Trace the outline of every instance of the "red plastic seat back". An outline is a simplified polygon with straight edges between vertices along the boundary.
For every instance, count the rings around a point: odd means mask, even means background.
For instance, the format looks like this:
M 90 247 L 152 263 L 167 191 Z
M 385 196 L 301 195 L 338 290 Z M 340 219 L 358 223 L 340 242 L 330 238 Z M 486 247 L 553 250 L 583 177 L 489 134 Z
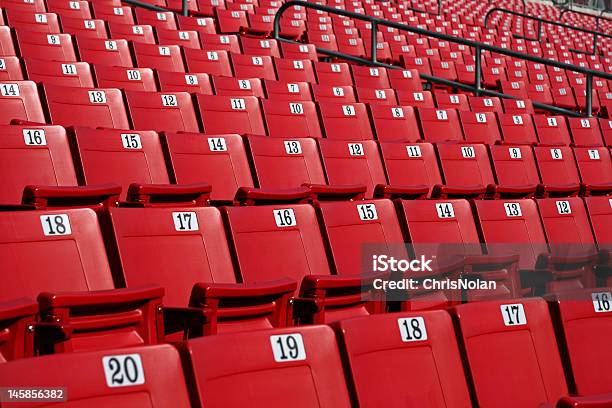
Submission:
M 150 130 L 175 132 L 179 131 L 194 132 L 199 132 L 199 124 L 194 109 L 190 93 L 184 92 L 152 92 L 126 91 L 125 93 L 134 129 L 139 130 Z
M 286 189 L 298 187 L 305 183 L 312 184 L 327 184 L 320 159 L 316 141 L 309 138 L 298 138 L 294 139 L 251 136 L 248 139 L 250 151 L 259 187 L 273 189 Z
M 612 231 L 609 227 L 612 220 L 612 198 L 603 196 L 601 197 L 584 197 L 596 242 L 600 249 L 612 250 Z
M 438 143 L 437 148 L 440 162 L 446 185 L 454 187 L 486 187 L 487 185 L 495 183 L 486 146 L 481 144 L 470 144 Z
M 379 141 L 384 142 L 415 142 L 420 139 L 421 135 L 413 108 L 409 106 L 393 106 L 371 105 L 370 108 L 373 128 Z
M 380 396 L 385 395 L 385 407 L 403 407 L 408 401 L 416 406 L 427 406 L 431 404 L 442 407 L 458 404 L 464 406 L 471 406 L 469 394 L 450 316 L 444 311 L 424 311 L 417 313 L 404 313 L 382 314 L 339 321 L 337 328 L 337 335 L 348 362 L 348 378 L 353 384 L 356 399 L 361 406 L 377 406 L 380 402 Z M 400 368 L 407 365 L 414 369 L 406 371 Z M 395 363 L 384 364 L 391 361 Z
M 122 67 L 130 68 L 134 66 L 127 39 L 122 39 L 105 40 L 99 39 L 81 38 L 77 38 L 76 42 L 81 60 L 95 64 Z
M 243 141 L 239 135 L 205 135 L 197 133 L 165 133 L 164 140 L 168 155 L 173 181 L 179 184 L 207 183 L 212 185 L 211 200 L 232 201 L 239 187 L 253 187 L 253 182 Z
M 555 116 L 535 115 L 533 117 L 535 126 L 540 143 L 547 145 L 563 145 L 568 146 L 571 144 L 571 140 L 567 126 L 566 118 L 562 116 Z
M 263 100 L 262 102 L 264 115 L 269 135 L 273 137 L 293 137 L 298 138 L 309 137 L 318 138 L 322 137 L 316 106 L 314 102 L 306 101 L 279 101 Z
M 150 131 L 99 130 L 77 126 L 74 130 L 74 138 L 76 150 L 76 159 L 80 165 L 80 178 L 82 184 L 89 185 L 112 183 L 119 183 L 122 187 L 121 199 L 125 199 L 129 185 L 133 183 L 148 184 L 167 184 L 169 181 L 161 145 L 157 133 Z
M 510 407 L 523 406 L 538 406 L 542 404 L 554 404 L 563 396 L 567 394 L 567 389 L 552 325 L 550 319 L 546 302 L 541 299 L 536 298 L 517 301 L 510 300 L 489 302 L 473 302 L 455 307 L 460 333 L 474 386 L 475 396 L 480 406 Z
M 540 173 L 541 178 L 543 185 L 561 185 L 578 184 L 580 181 L 577 170 L 572 149 L 568 147 L 547 147 L 542 146 L 533 148 Z
M 580 146 L 602 146 L 603 144 L 601 132 L 596 118 L 567 118 L 570 132 L 575 145 Z
M 460 141 L 464 138 L 457 112 L 455 109 L 441 109 L 419 108 L 418 113 L 424 140 L 431 142 L 437 142 L 451 140 L 455 140 Z
M 609 190 L 612 190 L 612 161 L 609 150 L 604 147 L 579 148 L 577 147 L 573 149 L 580 174 L 583 183 L 587 185 L 607 185 Z
M 139 67 L 147 67 L 157 69 L 162 71 L 177 72 L 185 72 L 184 64 L 181 53 L 181 48 L 177 45 L 165 45 L 147 44 L 138 42 L 134 42 L 133 45 L 135 58 Z
M 227 96 L 197 95 L 197 99 L 205 133 L 212 134 L 232 133 L 265 135 L 266 134 L 260 108 L 259 101 L 256 97 L 250 96 L 241 96 L 237 97 Z
M 115 66 L 96 65 L 94 68 L 95 75 L 99 86 L 105 88 L 118 88 L 124 90 L 147 91 L 158 91 L 153 69 L 148 68 L 130 68 Z
M 185 347 L 190 358 L 186 363 L 194 374 L 193 387 L 203 404 L 210 408 L 251 406 L 266 406 L 272 401 L 282 406 L 302 407 L 325 406 L 343 408 L 350 405 L 341 363 L 333 331 L 327 326 L 305 326 L 285 329 L 265 330 L 209 336 L 187 342 Z M 233 355 L 231 362 L 227 357 Z
M 508 114 L 504 113 L 498 115 L 502 135 L 504 142 L 515 144 L 533 144 L 538 142 L 535 130 L 533 123 L 532 116 L 528 114 Z
M 368 115 L 366 105 L 361 103 L 350 103 L 350 104 L 326 102 L 319 102 L 322 124 L 325 132 L 326 138 L 340 140 L 366 140 L 373 139 L 372 129 Z
M 442 180 L 434 147 L 429 143 L 424 143 L 414 144 L 382 142 L 380 146 L 383 161 L 390 185 L 395 186 L 417 186 L 421 185 L 428 186 L 431 193 L 431 188 L 435 185 L 442 184 Z
M 365 184 L 367 187 L 366 197 L 372 197 L 374 187 L 378 184 L 386 184 L 386 178 L 376 143 L 371 140 L 349 142 L 324 139 L 318 141 L 324 166 L 329 184 L 333 185 L 352 184 Z
M 497 178 L 498 184 L 504 186 L 534 186 L 540 183 L 538 172 L 531 146 L 519 145 L 494 145 L 489 147 L 493 164 Z
M 497 117 L 494 112 L 481 112 L 475 113 L 467 111 L 460 111 L 459 115 L 466 141 L 473 143 L 483 143 L 492 145 L 501 140 L 501 136 L 499 131 L 499 127 Z
M 3 125 L 0 129 L 0 160 L 3 164 L 3 170 L 0 174 L 0 183 L 3 187 L 0 191 L 0 203 L 9 204 L 17 204 L 21 203 L 24 187 L 28 185 L 40 185 L 49 186 L 56 185 L 71 186 L 78 185 L 65 130 L 59 126 L 33 126 Z
M 17 29 L 17 40 L 19 47 L 20 53 L 23 58 L 34 58 L 46 60 L 70 62 L 77 61 L 75 51 L 73 45 L 71 34 L 54 34 Z
M 556 198 L 538 199 L 537 203 L 542 222 L 548 242 L 553 250 L 557 247 L 565 252 L 584 249 L 586 251 L 594 251 L 594 239 L 591 230 L 585 205 L 582 199 L 578 197 L 569 197 L 567 198 Z
M 0 112 L 0 124 L 8 124 L 14 119 L 42 123 L 46 122 L 37 88 L 35 83 L 31 81 L 2 81 L 0 84 L 0 102 L 2 105 Z

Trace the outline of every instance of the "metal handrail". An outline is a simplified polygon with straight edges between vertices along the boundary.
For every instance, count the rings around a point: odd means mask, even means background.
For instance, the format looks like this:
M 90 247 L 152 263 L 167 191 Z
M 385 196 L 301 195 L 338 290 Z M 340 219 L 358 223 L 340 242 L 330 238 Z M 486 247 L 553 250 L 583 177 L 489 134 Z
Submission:
M 498 12 L 505 14 L 508 14 L 535 21 L 537 21 L 537 38 L 530 38 L 526 36 L 514 34 L 514 38 L 521 38 L 533 41 L 541 41 L 542 33 L 542 23 L 582 32 L 593 35 L 593 47 L 591 52 L 589 53 L 580 50 L 572 49 L 569 50 L 576 53 L 583 53 L 589 55 L 595 55 L 597 48 L 597 37 L 612 38 L 612 36 L 605 33 L 574 26 L 559 22 L 545 19 L 538 17 L 502 8 L 492 8 L 485 14 L 484 21 L 484 27 L 488 28 L 489 19 L 492 14 Z
M 331 7 L 299 0 L 292 0 L 282 5 L 277 12 L 273 24 L 273 38 L 281 42 L 301 44 L 297 41 L 281 37 L 280 32 L 280 23 L 283 12 L 292 7 L 299 6 L 366 21 L 371 23 L 371 59 L 354 56 L 348 54 L 316 47 L 318 53 L 348 60 L 368 65 L 384 67 L 392 69 L 404 69 L 395 65 L 383 63 L 377 60 L 377 26 L 385 26 L 467 46 L 475 49 L 475 81 L 474 86 L 421 73 L 420 77 L 426 80 L 473 92 L 477 95 L 489 95 L 512 99 L 517 99 L 514 96 L 482 88 L 482 51 L 487 51 L 511 57 L 584 74 L 586 78 L 586 116 L 592 116 L 593 77 L 598 77 L 612 81 L 612 73 L 608 73 L 531 55 L 462 38 L 410 26 L 395 22 Z M 532 102 L 535 107 L 566 115 L 581 116 L 581 113 L 538 102 Z
M 159 6 L 155 5 L 139 0 L 121 0 L 122 2 L 149 10 L 154 11 L 166 12 L 170 12 L 175 13 L 176 11 Z M 180 15 L 184 16 L 188 16 L 188 0 L 182 0 L 182 6 Z
M 442 5 L 442 0 L 437 0 L 437 13 L 432 13 L 426 10 L 423 10 L 412 7 L 406 7 L 405 10 L 409 10 L 421 13 L 424 13 L 432 15 L 441 15 Z

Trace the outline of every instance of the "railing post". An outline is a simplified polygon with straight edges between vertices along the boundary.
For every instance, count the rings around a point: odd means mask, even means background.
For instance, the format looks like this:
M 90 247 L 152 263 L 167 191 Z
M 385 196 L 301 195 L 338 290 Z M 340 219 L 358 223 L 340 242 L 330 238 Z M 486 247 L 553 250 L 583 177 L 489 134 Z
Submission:
M 593 104 L 592 99 L 593 77 L 592 74 L 587 74 L 586 77 L 586 93 L 585 97 L 586 101 L 586 112 L 588 117 L 592 117 L 592 108 Z
M 189 0 L 182 0 L 182 13 L 180 13 L 184 16 L 188 16 L 188 4 Z
M 375 22 L 371 22 L 371 57 L 373 62 L 377 62 L 377 28 L 378 24 Z
M 596 54 L 597 44 L 597 33 L 594 33 L 593 36 L 593 49 L 592 54 L 594 55 Z
M 537 39 L 539 41 L 541 41 L 542 27 L 542 21 L 540 20 L 538 20 L 537 29 L 538 30 Z
M 476 45 L 475 50 L 475 80 L 476 96 L 480 96 L 481 85 L 482 77 L 481 79 L 482 74 L 481 67 L 482 69 L 481 52 L 482 54 L 481 47 Z

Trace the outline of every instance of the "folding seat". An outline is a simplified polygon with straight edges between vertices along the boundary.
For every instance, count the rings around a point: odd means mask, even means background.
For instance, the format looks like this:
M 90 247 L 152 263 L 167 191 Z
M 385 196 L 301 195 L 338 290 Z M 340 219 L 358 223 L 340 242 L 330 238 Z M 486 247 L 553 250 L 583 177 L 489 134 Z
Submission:
M 438 166 L 436 154 L 433 146 L 429 143 L 423 143 L 413 144 L 409 143 L 381 142 L 380 147 L 383 161 L 389 183 L 391 187 L 400 186 L 405 189 L 409 187 L 413 189 L 415 195 L 429 195 L 434 185 L 442 185 L 442 180 Z
M 114 23 L 110 22 L 109 25 L 109 32 L 112 38 L 128 40 L 134 43 L 156 44 L 154 28 L 150 25 L 138 25 Z
M 278 43 L 276 40 L 270 39 L 264 39 L 241 36 L 240 41 L 242 48 L 244 54 L 251 55 L 264 56 L 264 55 L 273 57 L 280 58 L 280 53 Z
M 219 33 L 236 33 L 240 32 L 242 27 L 248 27 L 248 22 L 247 17 L 245 12 L 240 10 L 230 10 L 215 8 L 215 18 L 219 27 Z
M 379 141 L 399 141 L 414 142 L 420 139 L 420 133 L 413 107 L 407 106 L 397 106 L 371 105 L 370 109 L 373 128 Z
M 226 51 L 229 53 L 236 53 L 240 54 L 241 50 L 237 35 L 207 34 L 209 35 L 203 34 L 200 37 L 200 41 L 203 49 L 209 51 Z
M 612 115 L 610 115 L 610 118 L 606 120 L 606 119 L 601 118 L 599 119 L 599 123 L 603 138 L 604 144 L 604 145 L 608 146 L 612 146 Z
M 386 184 L 386 179 L 377 145 L 373 140 L 365 140 L 347 141 L 323 139 L 318 141 L 322 159 L 329 185 L 365 184 L 367 187 L 366 197 L 372 197 L 375 186 L 379 184 Z
M 128 106 L 134 129 L 139 130 L 145 130 L 152 129 L 158 131 L 167 131 L 174 132 L 178 131 L 199 132 L 199 126 L 190 94 L 186 92 L 175 92 L 171 93 L 157 92 L 125 91 Z
M 391 87 L 396 90 L 407 91 L 422 91 L 423 87 L 420 79 L 418 71 L 413 69 L 414 70 L 387 70 L 388 77 Z
M 8 81 L 15 80 L 19 81 L 24 79 L 19 58 L 14 56 L 0 57 L 0 81 Z
M 336 63 L 318 62 L 318 61 L 314 63 L 315 72 L 317 76 L 318 84 L 337 87 L 348 86 L 353 86 L 353 79 L 347 63 Z
M 38 306 L 35 301 L 27 298 L 0 303 L 0 327 L 3 331 L 3 341 L 0 347 L 0 362 L 4 363 L 8 361 L 33 356 L 34 352 L 34 333 L 30 329 L 35 321 L 36 315 L 38 311 Z
M 350 402 L 334 334 L 331 328 L 324 326 L 311 326 L 227 334 L 191 340 L 185 346 L 190 359 L 185 363 L 194 374 L 193 387 L 203 404 L 211 408 L 224 407 L 232 408 L 246 405 L 261 406 L 274 401 L 282 406 L 331 406 L 341 408 L 350 406 Z M 230 363 L 223 357 L 231 354 L 236 358 Z M 287 376 L 288 368 L 294 375 Z M 262 373 L 265 373 L 266 380 L 262 381 Z M 253 383 L 258 383 L 258 387 L 251 387 Z M 250 347 L 258 352 L 249 352 Z
M 464 94 L 449 94 L 445 92 L 435 92 L 436 107 L 440 109 L 455 109 L 459 111 L 469 111 L 470 109 L 468 102 L 467 96 Z
M 574 91 L 576 97 L 577 105 L 580 110 L 584 112 L 586 111 L 586 88 L 575 88 Z M 592 112 L 596 114 L 598 113 L 601 107 L 599 100 L 599 94 L 597 90 L 592 90 Z
M 411 56 L 407 54 L 401 54 L 400 57 L 401 64 L 405 69 L 412 70 L 417 70 L 421 74 L 432 75 L 429 59 L 416 56 Z
M 190 30 L 197 31 L 199 35 L 206 34 L 216 34 L 216 30 L 215 23 L 214 19 L 210 17 L 194 17 L 177 15 L 179 29 L 184 30 Z
M 62 16 L 61 20 L 62 28 L 62 32 L 71 34 L 75 36 L 90 38 L 108 39 L 108 36 L 105 21 L 100 19 L 93 19 L 71 18 Z
M 492 161 L 498 183 L 491 192 L 498 194 L 516 194 L 531 195 L 536 192 L 536 189 L 540 182 L 538 171 L 531 146 L 521 145 L 491 145 L 489 147 Z
M 501 139 L 496 113 L 492 112 L 481 112 L 475 113 L 467 111 L 459 111 L 459 117 L 465 138 L 466 141 L 474 143 L 483 143 L 491 145 L 502 140 Z
M 396 91 L 398 102 L 402 105 L 412 106 L 414 108 L 435 108 L 434 99 L 430 91 L 422 91 L 417 92 L 403 91 Z
M 526 84 L 526 88 L 529 99 L 537 102 L 544 103 L 549 105 L 553 105 L 554 101 L 549 86 L 545 84 L 530 84 Z
M 284 83 L 286 82 L 265 80 L 264 82 L 267 96 L 269 100 L 305 101 L 312 101 L 312 96 L 309 83 L 305 82 L 292 82 Z
M 494 112 L 499 114 L 503 113 L 502 104 L 500 98 L 496 97 L 491 97 L 483 96 L 485 97 L 468 96 L 468 101 L 473 112 Z
M 53 61 L 47 61 L 27 58 L 25 62 L 26 71 L 30 80 L 40 83 L 65 86 L 80 87 L 94 87 L 93 79 L 90 70 L 89 64 L 85 62 L 81 62 L 65 63 Z
M 24 30 L 33 32 L 48 33 L 61 33 L 58 17 L 55 13 L 48 13 L 44 12 L 38 13 L 33 13 L 21 12 L 14 10 L 7 10 L 7 24 L 17 30 Z
M 105 40 L 85 38 L 76 38 L 77 47 L 81 60 L 91 64 L 130 68 L 134 67 L 134 65 L 128 43 L 127 41 L 122 39 L 116 40 Z
M 397 99 L 394 90 L 390 88 L 385 89 L 363 88 L 358 87 L 357 92 L 358 102 L 371 105 L 397 105 Z
M 312 60 L 294 60 L 283 58 L 275 58 L 274 63 L 279 82 L 280 81 L 287 82 L 301 82 L 316 83 Z
M 211 200 L 228 202 L 232 201 L 239 187 L 250 187 L 254 186 L 245 149 L 242 138 L 238 135 L 206 135 L 191 133 L 172 133 L 166 132 L 163 140 L 168 154 L 168 164 L 171 170 L 172 181 L 178 184 L 208 183 L 212 185 Z
M 326 181 L 315 140 L 308 138 L 299 138 L 293 139 L 250 136 L 248 140 L 254 170 L 259 187 L 266 189 L 289 189 L 298 187 L 304 184 L 326 184 Z M 283 171 L 279 172 L 280 167 Z
M 178 45 L 185 48 L 189 48 L 202 49 L 199 41 L 199 36 L 196 31 L 188 30 L 171 30 L 158 28 L 156 31 L 157 38 L 160 45 Z
M 210 75 L 229 76 L 230 78 L 233 74 L 227 51 L 208 51 L 185 48 L 184 50 L 185 58 L 189 72 L 202 73 L 206 73 Z
M 46 33 L 21 30 L 16 30 L 20 54 L 22 58 L 32 58 L 56 61 L 73 62 L 77 61 L 70 34 L 50 34 Z
M 94 71 L 96 79 L 99 86 L 105 88 L 118 88 L 124 90 L 149 91 L 157 91 L 157 87 L 153 70 L 149 68 L 128 68 L 116 66 L 94 65 Z
M 578 105 L 572 88 L 568 87 L 562 87 L 553 85 L 551 87 L 551 92 L 553 97 L 554 105 L 564 108 L 571 109 L 577 109 Z
M 214 96 L 197 94 L 197 99 L 199 107 L 200 116 L 202 120 L 204 128 L 204 132 L 210 134 L 216 134 L 231 133 L 265 135 L 265 128 L 258 99 L 253 96 L 243 96 L 237 97 L 217 95 Z
M 175 45 L 162 46 L 153 44 L 133 43 L 134 53 L 136 60 L 138 66 L 151 68 L 163 71 L 176 72 L 185 72 L 181 51 L 179 46 Z
M 91 186 L 110 183 L 120 184 L 123 190 L 120 198 L 124 201 L 128 192 L 128 188 L 131 183 L 153 184 L 167 184 L 169 181 L 161 145 L 157 133 L 150 131 L 133 131 L 129 132 L 111 129 L 95 129 L 79 126 L 74 128 L 73 138 L 75 149 L 75 160 L 79 165 L 79 184 Z
M 435 186 L 433 193 L 434 195 L 451 196 L 482 196 L 486 190 L 487 186 L 495 184 L 488 153 L 486 146 L 482 144 L 437 143 L 437 148 L 441 169 L 443 173 L 445 182 L 445 186 Z
M 213 76 L 213 83 L 216 95 L 243 96 L 247 96 L 264 97 L 264 93 L 260 78 L 239 78 L 229 77 Z
M 510 99 L 503 99 L 502 102 L 503 107 L 506 114 L 512 114 L 516 115 L 525 114 L 534 114 L 534 110 L 533 105 L 531 100 L 522 100 L 518 99 L 514 100 Z
M 350 103 L 357 102 L 354 91 L 352 86 L 349 85 L 345 86 L 333 86 L 317 84 L 311 84 L 315 101 L 320 102 Z
M 388 407 L 404 407 L 407 400 L 418 406 L 433 405 L 443 407 L 471 405 L 469 393 L 450 315 L 445 311 L 423 311 L 421 312 L 384 314 L 341 320 L 334 328 L 347 364 L 347 381 L 352 384 L 355 399 L 362 407 L 373 407 L 384 403 Z M 401 366 L 410 365 L 414 370 L 404 371 Z
M 435 142 L 449 140 L 463 140 L 463 135 L 456 109 L 442 109 L 420 108 L 417 109 L 423 137 L 426 141 Z
M 157 343 L 163 327 L 158 312 L 163 294 L 163 288 L 149 287 L 116 290 L 106 255 L 104 244 L 95 212 L 89 208 L 73 209 L 57 209 L 50 210 L 24 211 L 6 211 L 0 213 L 0 239 L 3 243 L 2 269 L 6 272 L 0 294 L 1 301 L 23 297 L 38 298 L 40 315 L 34 329 L 40 334 L 37 339 L 40 353 L 95 350 L 117 344 L 128 346 Z M 32 256 L 33 248 L 44 256 Z M 2 377 L 14 380 L 16 373 Z M 117 321 L 123 321 L 122 328 L 117 328 Z M 124 319 L 133 315 L 139 319 Z M 14 225 L 20 225 L 19 231 L 15 230 Z
M 1 125 L 0 130 L 2 137 L 0 141 L 0 159 L 3 164 L 3 170 L 0 181 L 3 187 L 0 193 L 0 203 L 7 204 L 20 204 L 24 188 L 27 185 L 66 186 L 72 186 L 77 184 L 76 174 L 72 161 L 66 132 L 62 127 L 42 125 L 37 126 L 15 125 Z
M 272 80 L 276 80 L 276 75 L 273 64 L 272 57 L 266 56 L 256 56 L 237 54 L 231 54 L 231 60 L 235 75 L 242 78 L 258 78 Z
M 571 148 L 566 146 L 552 147 L 539 146 L 534 148 L 534 152 L 537 162 L 543 186 L 543 192 L 554 196 L 561 195 L 574 195 L 580 190 L 580 181 L 575 161 L 574 154 Z
M 87 126 L 126 129 L 130 128 L 128 117 L 125 108 L 121 91 L 117 89 L 107 88 L 82 88 L 64 87 L 52 85 L 44 85 L 44 90 L 51 120 L 55 124 L 70 126 L 82 125 Z
M 150 25 L 156 28 L 167 29 L 177 29 L 175 18 L 175 14 L 173 12 L 169 12 L 151 11 L 143 8 L 137 7 L 135 9 L 135 14 L 138 24 L 143 25 Z
M 475 65 L 470 63 L 471 64 L 465 63 L 455 63 L 455 67 L 457 74 L 457 80 L 462 83 L 471 85 L 475 83 Z
M 109 399 L 118 405 L 147 405 L 151 407 L 162 407 L 170 405 L 185 408 L 190 406 L 189 396 L 178 351 L 170 345 L 160 345 L 123 348 L 114 348 L 80 353 L 72 353 L 19 360 L 0 366 L 0 383 L 7 387 L 16 382 L 26 387 L 39 387 L 43 385 L 51 389 L 65 387 L 63 394 L 65 404 L 73 405 L 78 404 L 104 405 Z
M 601 132 L 599 128 L 597 118 L 572 118 L 568 117 L 567 120 L 569 129 L 571 133 L 575 146 L 602 146 L 603 144 Z
M 482 84 L 487 88 L 495 89 L 499 89 L 500 85 L 500 82 L 507 82 L 507 77 L 505 68 L 501 66 L 483 66 L 482 79 Z
M 6 57 L 7 56 L 16 56 L 15 47 L 14 47 L 12 35 L 10 27 L 6 26 L 0 26 L 0 56 Z
M 26 3 L 26 2 L 3 0 L 0 6 L 7 10 L 11 10 L 20 13 L 25 14 L 42 13 L 46 12 L 45 2 L 41 0 L 34 0 L 36 1 Z
M 345 105 L 340 103 L 324 102 L 319 103 L 322 124 L 326 138 L 330 139 L 349 140 L 364 140 L 373 139 L 372 128 L 368 116 L 365 104 L 359 103 L 349 104 Z
M 355 65 L 351 65 L 351 70 L 355 86 L 359 88 L 367 88 L 382 89 L 390 87 L 386 69 L 377 67 L 371 67 Z
M 45 117 L 39 96 L 37 88 L 35 83 L 31 81 L 0 81 L 0 101 L 2 105 L 2 109 L 0 109 L 0 124 L 9 124 L 12 120 L 16 119 L 33 122 L 45 123 Z
M 273 137 L 295 137 L 299 138 L 308 137 L 320 138 L 322 136 L 315 103 L 307 101 L 299 102 L 292 102 L 263 100 L 262 103 L 268 134 Z
M 283 57 L 289 59 L 309 59 L 315 62 L 318 60 L 316 50 L 314 45 L 310 44 L 296 44 L 281 42 L 281 49 Z
M 531 114 L 509 114 L 503 113 L 505 114 L 498 114 L 499 123 L 503 139 L 505 143 L 516 144 L 534 144 L 538 142 Z
M 548 298 L 552 316 L 559 338 L 560 351 L 567 360 L 565 367 L 566 376 L 570 392 L 575 395 L 603 395 L 608 394 L 612 391 L 610 373 L 604 372 L 596 374 L 589 368 L 612 361 L 612 356 L 606 342 L 610 335 L 609 317 L 611 293 L 611 289 L 607 287 L 587 290 L 570 291 L 556 294 Z
M 604 193 L 612 191 L 612 162 L 609 151 L 604 147 L 585 147 L 581 148 L 577 147 L 573 149 L 582 182 L 582 194 L 587 195 L 590 193 Z
M 163 92 L 178 92 L 199 93 L 212 95 L 213 93 L 209 75 L 204 73 L 184 74 L 186 73 L 159 71 L 157 73 L 162 93 Z
M 128 24 L 132 25 L 135 24 L 132 8 L 128 6 L 122 6 L 111 4 L 106 4 L 98 2 L 92 4 L 94 13 L 96 18 L 104 20 L 110 23 Z
M 564 116 L 556 116 L 534 115 L 533 117 L 534 123 L 538 138 L 541 144 L 546 145 L 562 145 L 569 146 L 571 143 L 571 139 L 568 131 L 566 119 Z

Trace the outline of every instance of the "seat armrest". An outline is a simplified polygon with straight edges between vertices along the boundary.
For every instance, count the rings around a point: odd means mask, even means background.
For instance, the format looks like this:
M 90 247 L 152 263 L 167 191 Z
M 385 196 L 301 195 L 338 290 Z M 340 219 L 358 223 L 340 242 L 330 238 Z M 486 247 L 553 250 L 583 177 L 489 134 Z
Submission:
M 612 183 L 592 184 L 588 184 L 582 183 L 581 186 L 580 192 L 582 196 L 588 196 L 593 193 L 598 194 L 603 194 L 612 191 Z
M 561 398 L 557 405 L 557 408 L 608 408 L 612 406 L 612 393 L 599 395 L 582 397 L 572 396 L 568 396 Z
M 190 304 L 198 304 L 207 298 L 230 298 L 253 297 L 290 294 L 295 292 L 297 288 L 297 284 L 294 280 L 287 278 L 259 283 L 240 283 L 232 284 L 210 283 L 196 283 L 192 290 Z
M 548 185 L 542 184 L 538 185 L 537 195 L 543 197 L 556 197 L 575 196 L 579 193 L 580 189 L 580 184 L 574 183 L 575 184 L 559 185 Z
M 536 194 L 537 188 L 537 184 L 533 184 L 516 186 L 500 185 L 491 184 L 487 186 L 487 195 L 497 199 L 500 198 L 532 198 Z
M 433 187 L 432 192 L 432 198 L 439 198 L 444 199 L 456 197 L 467 197 L 465 196 L 476 198 L 483 197 L 487 190 L 485 186 L 446 186 L 437 184 Z
M 25 187 L 22 198 L 22 203 L 26 205 L 33 205 L 38 209 L 76 207 L 82 207 L 99 208 L 116 206 L 119 200 L 119 196 L 121 193 L 121 186 L 117 184 L 112 183 L 110 184 L 88 186 L 49 186 L 29 185 Z
M 267 189 L 247 187 L 240 187 L 236 193 L 234 200 L 234 205 L 241 206 L 260 205 L 283 204 L 294 204 L 307 203 L 311 196 L 311 190 L 307 187 L 302 186 L 297 188 L 284 190 L 274 189 Z
M 109 290 L 85 292 L 75 292 L 57 293 L 43 292 L 37 298 L 41 311 L 44 311 L 55 308 L 68 307 L 93 306 L 113 305 L 148 301 L 154 299 L 161 299 L 164 294 L 164 289 L 156 286 L 148 286 L 139 288 L 126 288 Z
M 303 184 L 302 186 L 309 188 L 311 192 L 311 198 L 313 202 L 322 201 L 327 201 L 360 200 L 364 199 L 367 188 L 366 186 L 361 184 L 349 185 L 334 185 L 312 184 Z
M 209 202 L 212 189 L 211 184 L 199 183 L 178 185 L 164 184 L 137 184 L 135 183 L 130 185 L 127 194 L 127 201 L 140 204 L 147 207 L 154 206 L 170 206 L 174 205 L 189 206 L 207 206 Z
M 410 186 L 394 186 L 382 184 L 375 185 L 374 194 L 374 198 L 401 199 L 411 200 L 414 199 L 426 199 L 429 192 L 429 186 L 424 185 Z

